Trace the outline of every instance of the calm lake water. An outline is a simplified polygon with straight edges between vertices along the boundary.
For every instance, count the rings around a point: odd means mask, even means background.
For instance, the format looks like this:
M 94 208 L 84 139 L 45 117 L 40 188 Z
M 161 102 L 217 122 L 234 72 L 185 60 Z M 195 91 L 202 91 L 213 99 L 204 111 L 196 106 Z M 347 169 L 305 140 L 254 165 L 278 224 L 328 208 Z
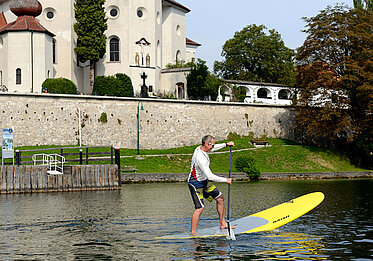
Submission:
M 313 181 L 287 181 L 235 182 L 231 188 L 231 220 L 249 215 L 310 192 L 321 191 L 327 196 L 321 205 L 298 219 L 274 231 L 239 235 L 236 241 L 229 241 L 224 238 L 175 240 L 156 240 L 155 237 L 188 231 L 193 208 L 187 185 L 183 183 L 172 183 L 138 184 L 122 185 L 122 191 L 85 192 L 38 194 L 0 195 L 1 214 L 0 219 L 0 260 L 206 260 L 373 260 L 373 180 L 317 180 Z M 200 221 L 200 227 L 217 226 L 217 217 L 214 203 L 208 203 Z M 226 194 L 228 184 L 218 184 L 219 189 Z

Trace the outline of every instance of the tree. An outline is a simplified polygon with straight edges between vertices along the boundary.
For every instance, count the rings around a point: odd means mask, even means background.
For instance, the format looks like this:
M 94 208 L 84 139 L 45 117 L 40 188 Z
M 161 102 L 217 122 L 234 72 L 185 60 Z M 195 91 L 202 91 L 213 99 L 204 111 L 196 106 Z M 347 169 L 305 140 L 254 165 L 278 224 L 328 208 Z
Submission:
M 209 71 L 205 61 L 198 59 L 197 63 L 193 66 L 190 72 L 187 77 L 187 90 L 189 99 L 200 100 L 205 100 L 207 99 L 216 100 L 218 93 L 218 89 L 221 83 L 221 81 L 215 77 L 211 75 Z
M 214 73 L 225 79 L 244 80 L 251 81 L 268 82 L 286 84 L 292 84 L 294 77 L 294 65 L 293 63 L 294 51 L 286 47 L 281 38 L 281 35 L 274 30 L 267 31 L 266 27 L 262 25 L 254 25 L 247 25 L 243 30 L 236 32 L 233 38 L 226 41 L 221 54 L 224 58 L 223 62 L 215 61 L 214 66 Z
M 333 7 L 328 7 L 313 18 L 305 18 L 308 28 L 304 31 L 309 34 L 302 47 L 298 50 L 297 59 L 299 63 L 297 70 L 297 86 L 302 87 L 297 109 L 297 124 L 304 132 L 309 142 L 327 145 L 337 145 L 342 141 L 344 146 L 348 146 L 348 150 L 359 157 L 354 159 L 359 163 L 372 162 L 373 140 L 373 36 L 373 12 L 361 8 L 351 9 L 341 5 Z
M 373 8 L 373 0 L 354 0 L 353 3 L 355 8 L 356 8 L 371 10 L 372 12 Z
M 74 29 L 78 37 L 77 40 L 77 47 L 74 49 L 78 56 L 79 61 L 83 63 L 90 61 L 90 93 L 92 93 L 95 73 L 95 63 L 101 59 L 102 59 L 106 51 L 106 37 L 104 33 L 107 29 L 107 18 L 105 18 L 104 4 L 106 0 L 77 0 L 74 4 L 76 22 L 74 25 Z

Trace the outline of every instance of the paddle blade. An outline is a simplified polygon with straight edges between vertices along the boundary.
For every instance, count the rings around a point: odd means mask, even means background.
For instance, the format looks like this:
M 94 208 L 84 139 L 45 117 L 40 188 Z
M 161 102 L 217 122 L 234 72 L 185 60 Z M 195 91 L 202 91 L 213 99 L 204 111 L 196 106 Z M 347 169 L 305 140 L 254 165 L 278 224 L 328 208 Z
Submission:
M 236 240 L 236 238 L 233 230 L 229 224 L 227 231 L 227 236 L 225 237 L 229 240 Z

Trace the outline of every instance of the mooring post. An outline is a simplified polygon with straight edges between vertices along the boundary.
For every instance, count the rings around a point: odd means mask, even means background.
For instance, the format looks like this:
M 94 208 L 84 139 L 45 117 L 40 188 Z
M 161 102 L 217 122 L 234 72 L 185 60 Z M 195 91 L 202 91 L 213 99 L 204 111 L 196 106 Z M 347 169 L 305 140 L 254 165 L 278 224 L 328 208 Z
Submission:
M 120 149 L 119 147 L 115 147 L 115 163 L 118 167 L 118 181 L 120 187 L 121 181 L 121 175 L 120 160 Z
M 81 148 L 79 153 L 80 155 L 80 165 L 83 165 L 83 153 Z
M 17 166 L 21 165 L 21 152 L 18 150 L 16 150 L 16 164 Z

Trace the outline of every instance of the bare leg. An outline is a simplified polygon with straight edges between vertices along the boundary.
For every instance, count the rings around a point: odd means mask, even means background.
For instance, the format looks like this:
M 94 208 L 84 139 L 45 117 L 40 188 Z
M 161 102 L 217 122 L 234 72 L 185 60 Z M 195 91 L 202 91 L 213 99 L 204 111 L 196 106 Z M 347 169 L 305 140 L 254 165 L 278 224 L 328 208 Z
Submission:
M 222 195 L 216 199 L 216 205 L 219 218 L 220 226 L 221 230 L 222 229 L 227 227 L 227 224 L 225 220 L 225 215 L 224 200 L 224 196 Z
M 199 220 L 204 208 L 198 208 L 200 209 L 195 209 L 195 210 L 192 216 L 191 225 L 191 233 L 192 235 L 196 235 L 197 233 L 197 228 Z
M 225 212 L 224 201 L 224 197 L 222 194 L 220 197 L 216 198 L 217 207 L 217 211 L 219 216 L 220 228 L 223 229 L 227 228 L 228 226 L 225 220 Z M 235 228 L 236 227 L 231 225 L 231 228 Z

